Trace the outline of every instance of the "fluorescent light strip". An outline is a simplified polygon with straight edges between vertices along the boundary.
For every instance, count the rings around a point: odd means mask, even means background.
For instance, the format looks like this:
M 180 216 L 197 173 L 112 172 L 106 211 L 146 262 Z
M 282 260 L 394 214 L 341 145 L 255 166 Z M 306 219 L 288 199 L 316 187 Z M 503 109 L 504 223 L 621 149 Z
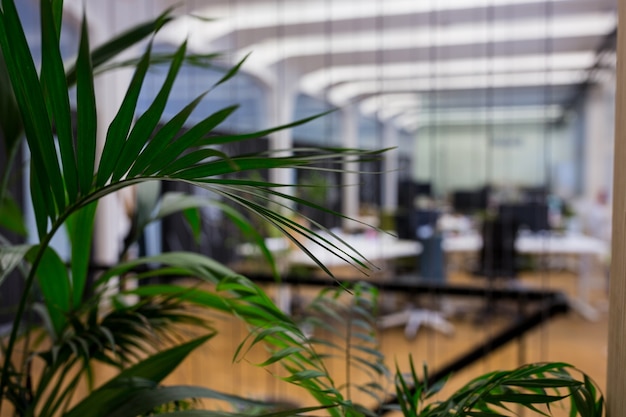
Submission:
M 416 111 L 422 107 L 419 99 L 415 93 L 402 99 L 399 98 L 393 99 L 388 98 L 386 94 L 368 98 L 367 101 L 361 103 L 359 107 L 362 113 L 366 115 L 375 115 L 379 120 L 384 121 L 391 119 L 405 112 L 409 109 Z
M 412 92 L 417 93 L 421 91 L 471 89 L 499 88 L 512 87 L 539 86 L 579 84 L 586 79 L 586 71 L 553 71 L 551 72 L 534 72 L 511 74 L 488 74 L 467 76 L 407 79 L 400 80 L 361 81 L 342 84 L 329 90 L 328 97 L 333 104 L 342 106 L 361 96 L 397 92 Z
M 493 44 L 498 42 L 564 38 L 571 37 L 604 35 L 614 29 L 616 24 L 616 16 L 612 13 L 594 13 L 590 14 L 562 17 L 552 17 L 548 25 L 545 19 L 530 19 L 505 21 L 501 20 L 486 24 L 468 24 L 445 26 L 427 27 L 416 29 L 406 28 L 386 30 L 383 35 L 377 29 L 355 33 L 334 35 L 329 43 L 328 35 L 322 34 L 311 36 L 290 36 L 280 40 L 280 48 L 276 47 L 277 39 L 273 38 L 254 45 L 241 52 L 241 56 L 253 50 L 249 63 L 265 68 L 285 58 L 300 56 L 323 56 L 331 53 L 335 54 L 381 50 L 393 50 L 424 47 L 437 47 L 455 45 L 468 45 L 486 43 Z
M 408 110 L 407 107 L 397 106 L 387 106 L 381 108 L 377 113 L 378 118 L 382 121 L 386 121 L 387 120 L 392 119 L 402 114 Z M 408 108 L 418 110 L 420 107 L 408 107 Z
M 460 108 L 430 112 L 417 111 L 400 116 L 394 120 L 394 124 L 402 128 L 413 131 L 425 126 L 434 125 L 448 125 L 497 123 L 520 122 L 532 122 L 554 120 L 560 117 L 563 113 L 563 109 L 558 105 L 551 105 L 547 106 L 523 106 L 501 107 Z
M 440 76 L 478 74 L 506 72 L 570 70 L 590 68 L 594 63 L 596 54 L 592 51 L 585 52 L 552 54 L 540 54 L 516 56 L 501 56 L 489 58 L 465 59 L 454 59 L 431 62 L 424 62 L 397 64 L 339 66 L 327 68 L 309 73 L 303 76 L 300 83 L 302 90 L 308 94 L 315 95 L 322 93 L 331 84 L 380 78 L 393 78 L 427 76 L 433 75 Z
M 323 7 L 318 0 L 282 2 L 278 10 L 275 1 L 251 1 L 234 8 L 228 2 L 217 5 L 213 4 L 197 10 L 194 14 L 217 20 L 209 25 L 215 27 L 209 29 L 213 37 L 222 36 L 229 32 L 229 28 L 245 29 L 271 27 L 312 23 L 371 18 L 379 18 L 387 16 L 434 12 L 440 11 L 469 9 L 468 14 L 474 8 L 494 7 L 512 5 L 561 3 L 568 0 L 438 0 L 434 1 L 418 0 L 385 0 L 383 8 L 378 0 L 344 0 L 324 3 Z M 218 31 L 214 25 L 217 23 L 220 27 Z M 233 16 L 233 10 L 238 11 L 237 15 Z M 226 22 L 230 18 L 233 22 Z
M 397 93 L 395 94 L 386 94 L 367 98 L 360 102 L 360 111 L 364 114 L 375 114 L 382 108 L 395 108 L 400 107 L 404 109 L 409 108 L 419 108 L 421 105 L 421 101 L 417 93 Z

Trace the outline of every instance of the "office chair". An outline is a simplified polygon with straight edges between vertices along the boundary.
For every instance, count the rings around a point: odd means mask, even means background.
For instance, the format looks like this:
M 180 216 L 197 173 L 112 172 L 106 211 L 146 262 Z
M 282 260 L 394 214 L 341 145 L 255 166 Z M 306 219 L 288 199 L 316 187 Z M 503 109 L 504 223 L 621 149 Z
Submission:
M 401 311 L 383 316 L 378 321 L 378 325 L 381 329 L 405 325 L 405 337 L 410 340 L 414 338 L 421 326 L 426 326 L 447 335 L 451 335 L 455 332 L 452 324 L 446 320 L 442 313 L 436 310 L 424 308 L 418 308 L 410 304 Z M 442 245 L 443 238 L 438 234 L 431 234 L 433 235 L 416 238 L 422 244 L 422 252 L 418 257 L 417 265 L 418 277 L 413 276 L 407 279 L 419 279 L 428 282 L 444 282 L 446 278 L 445 261 Z
M 484 220 L 482 227 L 482 236 L 483 244 L 479 254 L 478 264 L 478 268 L 474 271 L 474 275 L 486 278 L 488 289 L 491 290 L 499 286 L 510 286 L 514 284 L 517 277 L 518 267 L 518 255 L 515 247 L 515 243 L 519 227 L 518 222 L 512 218 L 499 216 L 493 219 Z M 496 305 L 497 301 L 489 292 L 486 296 L 486 301 L 485 308 L 479 316 L 479 320 L 487 318 L 496 312 Z
M 517 275 L 517 252 L 515 248 L 515 242 L 518 230 L 518 223 L 514 219 L 503 217 L 498 217 L 494 219 L 485 220 L 482 225 L 482 236 L 483 244 L 480 253 L 479 262 L 479 266 L 475 273 L 486 277 L 491 280 L 498 279 L 514 279 Z

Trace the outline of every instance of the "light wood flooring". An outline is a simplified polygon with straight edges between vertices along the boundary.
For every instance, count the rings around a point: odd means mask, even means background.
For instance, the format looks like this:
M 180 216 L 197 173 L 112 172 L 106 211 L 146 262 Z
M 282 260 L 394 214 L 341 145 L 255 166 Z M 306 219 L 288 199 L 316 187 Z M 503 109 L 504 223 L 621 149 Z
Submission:
M 509 369 L 528 362 L 554 361 L 567 362 L 579 368 L 592 377 L 603 391 L 606 384 L 607 344 L 607 300 L 603 275 L 598 270 L 590 298 L 600 313 L 598 321 L 588 321 L 573 311 L 555 318 L 527 334 L 517 342 L 512 343 L 454 375 L 441 395 L 460 386 L 479 374 L 500 369 Z M 280 400 L 302 405 L 315 404 L 306 393 L 275 378 L 270 372 L 279 372 L 277 368 L 261 369 L 253 365 L 263 357 L 263 352 L 253 352 L 243 361 L 233 363 L 233 352 L 247 334 L 247 329 L 231 320 L 218 324 L 221 335 L 211 341 L 181 366 L 177 373 L 170 378 L 169 383 L 201 384 L 236 394 L 258 398 Z M 403 370 L 407 369 L 409 353 L 419 367 L 426 362 L 430 370 L 435 370 L 479 343 L 499 328 L 506 317 L 479 325 L 462 317 L 452 320 L 455 327 L 455 335 L 447 336 L 425 327 L 420 329 L 415 340 L 407 340 L 401 327 L 381 331 L 379 335 L 381 351 L 385 354 L 388 366 L 393 369 L 396 363 Z M 567 271 L 545 271 L 531 274 L 523 274 L 520 278 L 521 285 L 560 289 L 570 295 L 576 294 L 576 275 Z M 331 373 L 339 382 L 346 379 L 344 363 L 331 361 L 328 365 Z M 451 282 L 476 282 L 464 273 L 450 273 Z M 312 296 L 316 290 L 299 287 L 300 295 Z M 350 378 L 359 378 L 358 374 L 352 374 Z M 358 397 L 368 404 L 366 398 Z

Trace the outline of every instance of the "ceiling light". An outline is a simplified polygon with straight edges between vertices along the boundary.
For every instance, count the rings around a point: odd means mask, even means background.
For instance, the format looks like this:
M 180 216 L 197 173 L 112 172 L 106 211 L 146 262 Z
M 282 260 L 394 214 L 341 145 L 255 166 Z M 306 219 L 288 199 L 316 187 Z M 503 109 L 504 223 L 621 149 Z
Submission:
M 398 78 L 458 75 L 469 75 L 505 72 L 570 70 L 591 68 L 595 61 L 595 55 L 593 51 L 584 51 L 586 52 L 508 56 L 499 56 L 487 58 L 438 60 L 431 62 L 423 62 L 395 64 L 338 66 L 323 69 L 306 74 L 302 78 L 300 84 L 302 90 L 311 95 L 318 95 L 331 85 L 351 81 Z
M 414 131 L 422 127 L 433 125 L 457 125 L 482 123 L 487 124 L 510 123 L 516 122 L 523 123 L 554 120 L 560 117 L 563 113 L 563 109 L 558 105 L 549 105 L 547 106 L 524 106 L 492 107 L 458 108 L 431 112 L 421 111 L 408 113 L 395 119 L 394 122 L 397 126 L 409 130 Z
M 263 67 L 267 67 L 281 60 L 293 57 L 321 56 L 332 54 L 385 50 L 386 51 L 411 48 L 441 47 L 455 45 L 492 44 L 511 41 L 550 39 L 573 37 L 604 35 L 614 29 L 617 17 L 612 13 L 595 13 L 547 19 L 499 20 L 483 24 L 465 24 L 416 28 L 386 29 L 383 36 L 377 29 L 355 33 L 340 34 L 329 37 L 325 34 L 310 36 L 290 36 L 283 39 L 272 38 L 249 46 L 246 50 L 240 52 L 241 56 L 253 50 L 248 64 Z
M 240 7 L 234 6 L 229 2 L 223 2 L 219 3 L 214 0 L 210 6 L 201 8 L 193 13 L 216 20 L 209 25 L 196 26 L 206 28 L 204 39 L 208 41 L 236 30 L 255 28 L 274 27 L 320 22 L 328 22 L 372 18 L 381 18 L 387 16 L 402 15 L 443 11 L 530 4 L 547 4 L 564 2 L 566 0 L 448 0 L 444 1 L 406 0 L 385 0 L 383 8 L 379 0 L 346 0 L 324 3 L 322 7 L 318 0 L 294 2 L 283 2 L 278 9 L 275 1 L 261 1 L 249 2 Z
M 417 94 L 406 93 L 408 94 L 396 94 L 380 95 L 366 99 L 361 102 L 359 107 L 361 112 L 366 115 L 375 115 L 381 120 L 386 120 L 394 117 L 407 109 L 419 109 L 421 106 L 420 100 Z
M 414 93 L 439 90 L 487 89 L 494 88 L 580 84 L 586 79 L 586 71 L 553 71 L 549 72 L 533 72 L 509 74 L 505 73 L 495 74 L 488 74 L 448 77 L 427 77 L 412 79 L 367 81 L 361 81 L 349 83 L 345 83 L 330 89 L 328 96 L 331 102 L 340 106 L 345 105 L 353 100 L 370 95 L 385 93 L 391 93 L 410 92 Z

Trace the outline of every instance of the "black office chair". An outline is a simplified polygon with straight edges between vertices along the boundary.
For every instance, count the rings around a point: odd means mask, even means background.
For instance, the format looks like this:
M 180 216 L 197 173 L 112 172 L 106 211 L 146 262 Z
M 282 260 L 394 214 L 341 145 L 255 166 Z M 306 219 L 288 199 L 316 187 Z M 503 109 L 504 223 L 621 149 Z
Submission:
M 490 291 L 499 287 L 511 287 L 516 285 L 519 268 L 519 261 L 515 243 L 519 227 L 519 223 L 515 219 L 504 217 L 498 217 L 485 220 L 482 225 L 482 236 L 483 244 L 479 254 L 478 266 L 473 275 L 487 278 L 487 291 L 484 310 L 479 313 L 478 320 L 483 321 L 498 311 L 497 300 Z
M 497 218 L 485 220 L 482 226 L 482 236 L 483 244 L 479 256 L 479 262 L 478 269 L 474 272 L 478 275 L 486 277 L 491 281 L 500 280 L 511 280 L 517 278 L 518 266 L 518 259 L 515 243 L 519 227 L 518 222 L 513 219 L 502 217 L 495 217 Z
M 436 232 L 436 223 L 439 213 L 435 211 L 418 210 L 411 214 L 410 227 L 413 232 L 412 239 L 416 239 L 421 245 L 422 251 L 417 260 L 417 274 L 405 279 L 417 279 L 425 282 L 440 283 L 444 282 L 446 278 L 445 261 L 442 245 L 442 236 Z M 453 325 L 447 321 L 442 313 L 432 306 L 416 306 L 410 301 L 403 309 L 397 312 L 385 315 L 379 318 L 378 325 L 382 329 L 399 326 L 405 326 L 405 337 L 410 340 L 414 338 L 421 327 L 426 326 L 447 335 L 451 335 L 455 332 Z

